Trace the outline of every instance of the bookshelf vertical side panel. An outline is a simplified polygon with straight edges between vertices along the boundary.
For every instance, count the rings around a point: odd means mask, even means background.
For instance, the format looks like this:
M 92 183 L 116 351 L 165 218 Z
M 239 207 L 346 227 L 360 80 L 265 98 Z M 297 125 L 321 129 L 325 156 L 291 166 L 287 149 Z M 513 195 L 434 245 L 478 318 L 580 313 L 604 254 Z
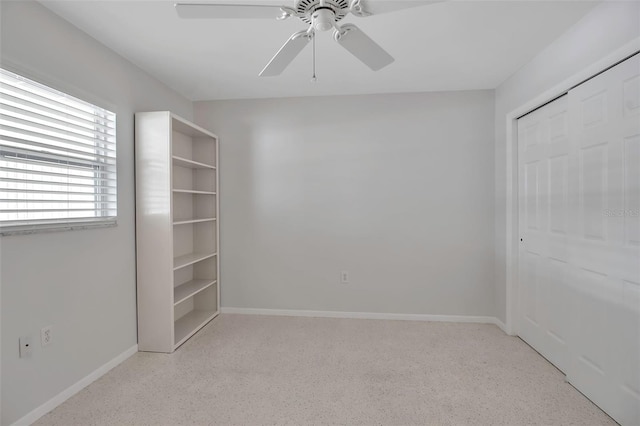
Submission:
M 171 173 L 172 169 L 171 134 L 170 116 L 168 112 L 136 113 L 135 123 L 136 207 L 137 296 L 138 306 L 138 330 L 139 350 L 157 352 L 173 352 L 173 243 Z

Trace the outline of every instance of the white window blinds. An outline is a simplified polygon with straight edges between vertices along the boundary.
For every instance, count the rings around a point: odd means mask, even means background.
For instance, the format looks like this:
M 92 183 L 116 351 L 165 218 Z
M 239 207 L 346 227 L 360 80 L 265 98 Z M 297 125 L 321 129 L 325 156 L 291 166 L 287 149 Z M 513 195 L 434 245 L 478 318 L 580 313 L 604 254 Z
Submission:
M 115 114 L 104 109 L 65 94 L 0 68 L 0 234 L 81 227 L 94 225 L 115 224 L 117 215 Z

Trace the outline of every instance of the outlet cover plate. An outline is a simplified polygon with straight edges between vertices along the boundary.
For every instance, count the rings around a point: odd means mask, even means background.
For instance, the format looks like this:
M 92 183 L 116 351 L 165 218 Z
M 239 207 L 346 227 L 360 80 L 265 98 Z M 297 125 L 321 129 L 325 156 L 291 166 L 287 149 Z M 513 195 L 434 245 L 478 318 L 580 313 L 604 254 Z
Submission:
M 42 347 L 49 346 L 52 342 L 52 332 L 53 326 L 49 325 L 50 326 L 46 326 L 41 329 L 41 343 Z

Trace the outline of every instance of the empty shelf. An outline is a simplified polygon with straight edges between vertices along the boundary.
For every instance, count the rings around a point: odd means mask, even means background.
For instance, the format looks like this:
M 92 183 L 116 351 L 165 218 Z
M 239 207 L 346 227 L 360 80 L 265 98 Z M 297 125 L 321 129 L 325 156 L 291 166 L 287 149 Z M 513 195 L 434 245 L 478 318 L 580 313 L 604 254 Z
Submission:
M 176 321 L 174 327 L 174 346 L 177 347 L 183 343 L 203 326 L 217 315 L 217 311 L 199 310 L 193 310 Z
M 216 192 L 208 191 L 191 190 L 183 189 L 173 189 L 173 192 L 176 193 L 196 194 L 212 195 L 216 195 Z
M 182 268 L 193 264 L 206 259 L 216 256 L 217 253 L 191 253 L 186 255 L 185 255 L 174 258 L 174 270 Z
M 199 162 L 194 161 L 189 159 L 177 156 L 173 156 L 172 159 L 173 164 L 178 166 L 183 167 L 194 169 L 215 169 L 215 166 Z
M 174 288 L 174 305 L 176 305 L 200 292 L 201 291 L 215 284 L 217 280 L 208 280 L 196 279 L 180 285 L 180 286 Z
M 180 219 L 176 221 L 173 222 L 173 225 L 180 225 L 198 223 L 209 222 L 214 221 L 217 219 L 215 218 L 202 218 L 200 219 Z

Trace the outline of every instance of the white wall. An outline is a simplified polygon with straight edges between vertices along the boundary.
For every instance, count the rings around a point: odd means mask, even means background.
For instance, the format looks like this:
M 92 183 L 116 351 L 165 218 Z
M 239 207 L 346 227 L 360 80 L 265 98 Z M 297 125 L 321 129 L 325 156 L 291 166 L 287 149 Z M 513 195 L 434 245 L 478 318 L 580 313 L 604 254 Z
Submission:
M 546 91 L 550 90 L 575 74 L 604 58 L 627 43 L 640 36 L 640 2 L 607 2 L 598 6 L 558 39 L 535 57 L 531 62 L 521 69 L 496 89 L 495 120 L 495 180 L 496 200 L 495 211 L 496 267 L 495 278 L 496 282 L 495 295 L 496 314 L 500 320 L 505 321 L 506 313 L 506 243 L 507 180 L 514 176 L 507 176 L 506 165 L 506 115 Z
M 2 329 L 2 425 L 10 424 L 102 365 L 136 344 L 134 190 L 133 113 L 137 111 L 169 109 L 188 118 L 192 116 L 192 103 L 179 95 L 38 4 L 26 1 L 14 2 L 1 1 L 1 45 L 2 63 L 25 75 L 117 112 L 119 222 L 116 228 L 5 237 L 0 238 L 1 249 Z M 18 359 L 18 336 L 33 335 L 36 343 L 32 359 Z M 39 329 L 48 324 L 54 325 L 52 345 L 44 349 L 39 346 Z
M 226 307 L 416 314 L 493 315 L 493 91 L 200 102 L 195 104 L 196 121 L 221 137 L 221 241 L 222 305 Z M 339 282 L 341 269 L 349 271 L 351 283 L 345 286 Z

